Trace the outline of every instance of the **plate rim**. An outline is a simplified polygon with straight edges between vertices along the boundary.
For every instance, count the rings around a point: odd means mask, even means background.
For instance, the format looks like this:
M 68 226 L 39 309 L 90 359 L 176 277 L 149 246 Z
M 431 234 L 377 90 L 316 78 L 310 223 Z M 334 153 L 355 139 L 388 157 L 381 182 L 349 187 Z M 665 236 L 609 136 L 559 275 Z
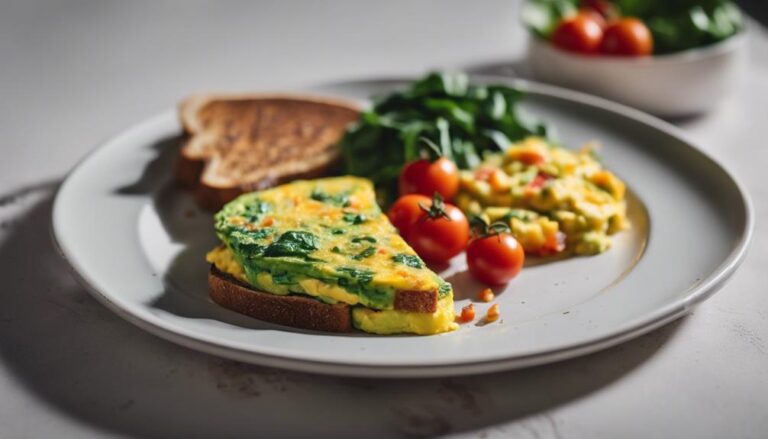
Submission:
M 693 306 L 705 300 L 713 294 L 729 279 L 744 260 L 753 236 L 754 212 L 752 202 L 743 184 L 728 168 L 702 149 L 682 130 L 669 123 L 630 107 L 578 91 L 522 79 L 495 75 L 472 75 L 471 79 L 479 81 L 504 83 L 549 97 L 562 99 L 600 109 L 634 120 L 683 141 L 688 148 L 719 169 L 731 182 L 738 193 L 743 210 L 744 223 L 738 242 L 719 266 L 681 298 L 627 323 L 623 329 L 601 337 L 537 353 L 482 361 L 464 361 L 423 365 L 375 365 L 363 363 L 309 360 L 256 352 L 231 346 L 226 346 L 171 328 L 138 315 L 111 300 L 108 295 L 96 288 L 76 261 L 72 254 L 62 243 L 57 231 L 57 219 L 60 215 L 62 194 L 71 178 L 101 149 L 130 132 L 139 131 L 176 111 L 169 109 L 136 123 L 99 143 L 74 165 L 57 189 L 54 199 L 50 232 L 54 246 L 77 280 L 100 302 L 121 317 L 144 330 L 174 343 L 196 350 L 240 361 L 300 371 L 332 375 L 391 378 L 396 377 L 431 377 L 485 373 L 531 366 L 564 360 L 611 347 L 656 329 L 687 313 Z M 395 76 L 332 81 L 296 88 L 293 93 L 305 91 L 319 94 L 318 89 L 353 85 L 395 83 L 411 81 L 417 78 L 406 76 Z

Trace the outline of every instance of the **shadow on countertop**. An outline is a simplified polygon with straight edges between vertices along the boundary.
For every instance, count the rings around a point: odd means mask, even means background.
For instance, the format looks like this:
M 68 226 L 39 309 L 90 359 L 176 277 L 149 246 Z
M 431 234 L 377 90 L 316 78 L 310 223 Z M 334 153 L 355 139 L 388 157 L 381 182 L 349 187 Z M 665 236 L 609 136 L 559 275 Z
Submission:
M 437 379 L 403 380 L 350 379 L 310 375 L 243 364 L 206 355 L 171 344 L 130 325 L 95 301 L 71 276 L 66 262 L 59 257 L 48 235 L 55 184 L 49 184 L 1 197 L 22 204 L 26 213 L 9 222 L 0 245 L 0 277 L 4 280 L 0 313 L 0 356 L 3 364 L 28 391 L 75 420 L 109 432 L 142 437 L 304 437 L 353 436 L 380 437 L 403 436 L 418 437 L 475 430 L 520 421 L 502 430 L 511 435 L 516 427 L 541 436 L 559 436 L 557 422 L 547 413 L 550 409 L 584 397 L 611 384 L 648 360 L 684 324 L 685 318 L 647 335 L 596 354 L 549 365 L 489 375 Z M 0 209 L 0 219 L 7 213 Z

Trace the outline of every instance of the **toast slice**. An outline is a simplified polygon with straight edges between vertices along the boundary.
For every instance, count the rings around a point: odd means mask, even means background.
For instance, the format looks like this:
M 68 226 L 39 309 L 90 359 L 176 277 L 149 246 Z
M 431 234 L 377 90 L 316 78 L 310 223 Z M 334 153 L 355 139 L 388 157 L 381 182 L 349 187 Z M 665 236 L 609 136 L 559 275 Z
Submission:
M 261 320 L 283 325 L 304 329 L 332 332 L 347 332 L 352 331 L 350 306 L 342 303 L 332 304 L 327 304 L 311 298 L 297 295 L 281 296 L 258 291 L 246 284 L 220 271 L 213 264 L 208 274 L 209 295 L 214 302 L 227 309 Z
M 176 180 L 194 191 L 199 203 L 207 209 L 216 210 L 242 193 L 263 189 L 297 178 L 313 178 L 327 173 L 338 163 L 339 153 L 335 145 L 343 135 L 347 126 L 358 119 L 360 110 L 352 103 L 324 98 L 284 95 L 199 95 L 186 98 L 179 106 L 180 121 L 186 134 L 176 165 Z

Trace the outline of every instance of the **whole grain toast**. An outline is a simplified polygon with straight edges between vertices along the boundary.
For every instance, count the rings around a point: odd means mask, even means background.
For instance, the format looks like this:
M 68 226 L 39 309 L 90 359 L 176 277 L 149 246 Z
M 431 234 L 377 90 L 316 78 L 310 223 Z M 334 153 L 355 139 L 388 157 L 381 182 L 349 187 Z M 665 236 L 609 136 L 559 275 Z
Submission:
M 186 135 L 176 166 L 176 178 L 185 186 L 194 190 L 198 202 L 207 209 L 217 210 L 240 194 L 273 186 L 293 179 L 318 177 L 330 171 L 340 159 L 336 144 L 343 135 L 347 126 L 358 119 L 359 111 L 355 105 L 345 101 L 303 96 L 277 95 L 200 95 L 187 98 L 179 105 L 179 116 Z
M 350 305 L 344 304 L 326 304 L 312 298 L 297 295 L 281 296 L 258 291 L 211 266 L 208 277 L 209 294 L 212 300 L 221 306 L 231 310 L 260 320 L 297 328 L 333 332 L 348 332 L 352 330 Z
M 211 265 L 208 277 L 209 295 L 214 302 L 228 309 L 260 320 L 292 327 L 330 332 L 348 332 L 352 330 L 350 305 L 341 303 L 327 304 L 310 297 L 298 295 L 279 295 L 258 291 Z M 401 311 L 428 313 L 436 312 L 437 306 L 437 292 L 397 291 L 395 309 Z

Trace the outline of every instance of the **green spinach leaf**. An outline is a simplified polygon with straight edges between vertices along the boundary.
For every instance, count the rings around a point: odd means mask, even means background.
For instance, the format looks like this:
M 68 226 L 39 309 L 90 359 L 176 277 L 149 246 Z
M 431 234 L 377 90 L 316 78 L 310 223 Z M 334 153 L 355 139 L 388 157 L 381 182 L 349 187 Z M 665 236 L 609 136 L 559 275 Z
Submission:
M 311 199 L 341 207 L 345 207 L 349 206 L 350 202 L 349 195 L 346 193 L 341 193 L 332 195 L 325 192 L 319 189 L 314 189 L 310 195 Z
M 367 220 L 367 218 L 364 214 L 352 213 L 345 213 L 343 216 L 343 220 L 353 225 L 357 225 L 361 224 Z
M 392 259 L 395 263 L 399 263 L 410 267 L 420 269 L 424 267 L 424 263 L 419 257 L 415 255 L 401 254 L 397 254 L 392 257 Z
M 371 243 L 375 243 L 377 242 L 376 238 L 375 238 L 371 236 L 358 236 L 351 239 L 352 244 L 353 243 L 367 242 Z
M 352 257 L 352 259 L 357 260 L 361 260 L 370 257 L 374 255 L 376 251 L 376 247 L 368 247 Z
M 367 284 L 373 279 L 374 273 L 372 270 L 349 267 L 341 267 L 336 270 L 341 274 L 347 277 L 339 279 L 339 285 L 346 284 L 343 280 L 351 279 L 355 281 L 360 284 Z
M 319 238 L 310 232 L 300 231 L 289 231 L 284 233 L 268 246 L 264 252 L 264 256 L 272 257 L 285 256 L 307 257 L 312 252 L 319 248 Z

